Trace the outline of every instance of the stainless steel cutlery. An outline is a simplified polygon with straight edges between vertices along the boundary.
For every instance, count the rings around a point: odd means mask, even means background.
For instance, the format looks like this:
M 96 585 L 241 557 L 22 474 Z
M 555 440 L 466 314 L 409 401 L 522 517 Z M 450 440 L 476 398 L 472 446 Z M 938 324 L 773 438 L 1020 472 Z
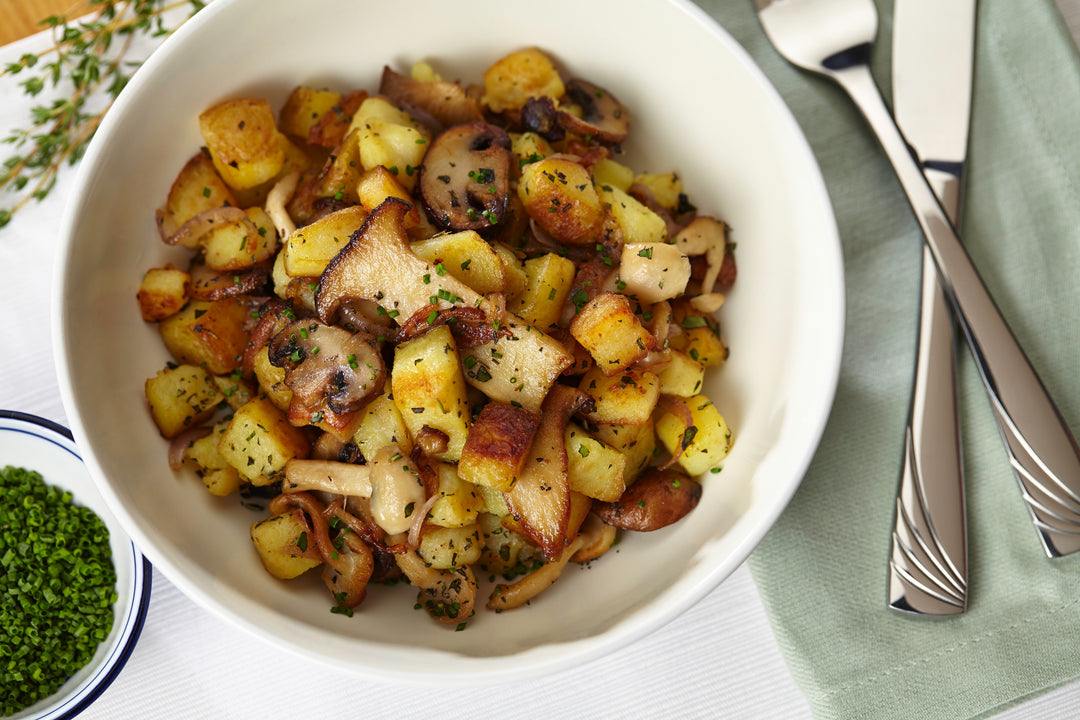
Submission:
M 916 159 L 879 93 L 869 70 L 869 60 L 877 29 L 877 12 L 872 0 L 756 0 L 760 21 L 775 48 L 792 64 L 833 79 L 846 91 L 869 123 L 894 168 L 925 237 L 925 246 L 946 300 L 970 350 L 993 409 L 1021 492 L 1047 556 L 1057 557 L 1080 550 L 1080 448 L 991 297 Z M 939 564 L 926 535 L 910 535 L 912 558 L 918 557 L 924 570 Z M 957 598 L 966 596 L 966 585 L 953 576 L 955 593 L 943 592 L 944 587 L 924 587 L 937 594 L 940 606 L 955 605 Z M 910 494 L 925 503 L 929 496 L 924 488 Z M 943 525 L 933 527 L 931 534 L 942 538 L 948 529 Z M 926 154 L 930 149 L 920 146 L 921 157 L 932 159 Z M 901 564 L 914 579 L 911 564 Z M 908 600 L 905 609 L 919 611 Z

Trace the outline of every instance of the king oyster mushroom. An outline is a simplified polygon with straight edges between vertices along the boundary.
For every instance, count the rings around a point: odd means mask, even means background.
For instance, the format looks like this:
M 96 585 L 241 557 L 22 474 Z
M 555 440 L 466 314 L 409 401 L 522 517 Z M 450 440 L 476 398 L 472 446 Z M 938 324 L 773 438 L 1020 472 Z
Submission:
M 286 370 L 285 383 L 293 392 L 295 398 L 308 408 L 329 407 L 334 413 L 348 413 L 360 410 L 368 399 L 381 392 L 386 376 L 385 366 L 375 340 L 363 333 L 354 334 L 344 329 L 309 319 L 292 322 L 273 337 L 268 346 L 270 363 Z
M 483 233 L 502 222 L 506 218 L 510 184 L 510 172 L 512 157 L 510 137 L 503 129 L 483 122 L 474 122 L 451 127 L 436 137 L 426 155 L 420 173 L 419 190 L 432 221 L 442 228 L 458 231 L 471 230 Z

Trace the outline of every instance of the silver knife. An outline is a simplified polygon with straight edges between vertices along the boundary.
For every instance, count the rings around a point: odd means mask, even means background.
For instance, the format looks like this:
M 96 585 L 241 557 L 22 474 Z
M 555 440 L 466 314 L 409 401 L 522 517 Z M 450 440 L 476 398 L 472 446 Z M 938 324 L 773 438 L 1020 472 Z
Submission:
M 922 615 L 949 615 L 963 613 L 967 602 L 967 564 L 964 483 L 959 437 L 955 373 L 955 338 L 954 325 L 928 249 L 924 246 L 918 352 L 908 425 L 905 432 L 903 467 L 898 489 L 889 568 L 889 606 L 895 610 Z M 893 34 L 893 106 L 895 118 L 954 227 L 959 222 L 961 172 L 966 158 L 975 26 L 975 0 L 895 0 Z

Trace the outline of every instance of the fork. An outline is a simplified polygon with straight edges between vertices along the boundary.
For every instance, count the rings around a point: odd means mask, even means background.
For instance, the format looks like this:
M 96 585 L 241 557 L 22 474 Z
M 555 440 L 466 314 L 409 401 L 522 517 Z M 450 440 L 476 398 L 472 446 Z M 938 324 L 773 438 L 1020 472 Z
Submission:
M 832 79 L 846 91 L 871 127 L 892 164 L 922 231 L 947 299 L 972 355 L 991 405 L 1023 497 L 1046 554 L 1053 559 L 1080 550 L 1080 449 L 1061 415 L 996 306 L 890 114 L 870 73 L 869 62 L 877 28 L 877 12 L 872 0 L 755 0 L 760 20 L 773 46 L 792 64 Z

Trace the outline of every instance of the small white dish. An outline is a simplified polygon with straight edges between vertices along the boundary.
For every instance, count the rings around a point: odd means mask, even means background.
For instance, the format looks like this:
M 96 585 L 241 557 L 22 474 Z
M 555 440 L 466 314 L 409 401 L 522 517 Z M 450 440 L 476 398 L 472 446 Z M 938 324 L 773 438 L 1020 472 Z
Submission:
M 91 704 L 112 682 L 122 670 L 137 642 L 146 617 L 151 591 L 151 566 L 135 546 L 106 504 L 96 488 L 67 429 L 46 419 L 14 411 L 0 410 L 0 465 L 20 467 L 40 473 L 46 483 L 70 491 L 75 504 L 92 509 L 108 527 L 117 580 L 113 627 L 90 661 L 62 685 L 56 693 L 8 717 L 12 720 L 61 720 L 75 717 Z

